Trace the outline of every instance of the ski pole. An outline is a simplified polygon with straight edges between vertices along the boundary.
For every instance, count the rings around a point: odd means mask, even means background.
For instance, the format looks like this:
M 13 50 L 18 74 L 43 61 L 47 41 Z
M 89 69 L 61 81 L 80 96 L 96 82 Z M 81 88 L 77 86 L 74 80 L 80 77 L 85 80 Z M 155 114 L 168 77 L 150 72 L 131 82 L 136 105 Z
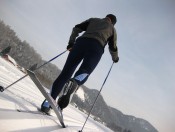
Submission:
M 113 66 L 114 62 L 113 62 L 107 75 L 104 81 L 98 94 L 93 104 L 87 117 L 81 130 L 78 131 L 81 132 L 82 132 L 88 119 L 90 115 L 97 100 L 99 96 L 106 81 L 110 73 Z
M 56 56 L 43 64 L 36 68 L 34 71 L 39 69 L 50 62 L 57 58 L 63 54 L 67 51 L 69 50 L 65 50 L 65 51 Z M 0 88 L 1 93 L 2 92 L 7 89 L 21 80 L 28 76 L 28 74 L 25 75 L 11 84 L 5 88 L 1 87 Z

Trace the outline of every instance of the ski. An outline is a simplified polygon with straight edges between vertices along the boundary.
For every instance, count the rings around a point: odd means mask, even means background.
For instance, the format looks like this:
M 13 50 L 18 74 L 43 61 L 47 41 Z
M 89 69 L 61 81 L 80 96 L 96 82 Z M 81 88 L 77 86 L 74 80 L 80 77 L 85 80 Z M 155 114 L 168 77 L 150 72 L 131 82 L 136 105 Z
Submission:
M 26 110 L 16 109 L 18 112 L 24 113 L 37 114 L 42 115 L 51 116 L 53 115 L 47 114 L 43 112 L 38 108 L 37 107 L 37 111 Z
M 46 92 L 44 88 L 36 76 L 35 73 L 29 70 L 27 70 L 27 72 L 31 79 L 43 95 L 49 103 L 57 116 L 57 117 L 60 122 L 60 123 L 64 129 L 66 127 L 64 123 L 63 118 L 62 112 L 60 108 L 55 101 L 50 95 L 50 94 Z

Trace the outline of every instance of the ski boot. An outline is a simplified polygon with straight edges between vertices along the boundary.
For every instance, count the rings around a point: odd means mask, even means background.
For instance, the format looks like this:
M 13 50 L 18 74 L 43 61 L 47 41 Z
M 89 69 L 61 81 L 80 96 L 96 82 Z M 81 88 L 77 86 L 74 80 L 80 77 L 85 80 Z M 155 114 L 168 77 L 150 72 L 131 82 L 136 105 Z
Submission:
M 41 105 L 41 112 L 46 113 L 44 114 L 50 115 L 51 111 L 51 107 L 48 101 L 45 99 Z
M 70 102 L 72 98 L 74 93 L 78 90 L 79 85 L 77 83 L 74 79 L 70 79 L 64 86 L 63 88 L 61 97 L 59 98 L 57 104 L 58 102 L 58 104 L 62 111 L 65 107 L 67 107 Z

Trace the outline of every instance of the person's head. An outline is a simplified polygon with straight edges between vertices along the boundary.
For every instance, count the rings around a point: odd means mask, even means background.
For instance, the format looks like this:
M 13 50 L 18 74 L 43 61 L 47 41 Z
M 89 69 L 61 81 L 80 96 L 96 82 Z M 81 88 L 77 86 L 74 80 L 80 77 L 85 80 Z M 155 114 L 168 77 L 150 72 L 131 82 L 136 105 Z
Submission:
M 114 24 L 118 21 L 117 20 L 116 16 L 112 14 L 109 14 L 105 16 L 110 19 L 113 25 L 116 25 Z

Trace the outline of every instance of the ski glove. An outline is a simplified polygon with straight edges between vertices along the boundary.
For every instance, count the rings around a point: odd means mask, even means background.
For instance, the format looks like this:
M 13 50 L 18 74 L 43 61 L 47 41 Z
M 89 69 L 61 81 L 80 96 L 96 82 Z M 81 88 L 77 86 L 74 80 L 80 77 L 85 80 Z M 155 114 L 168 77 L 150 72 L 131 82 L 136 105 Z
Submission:
M 118 52 L 117 51 L 113 51 L 109 49 L 113 62 L 117 63 L 119 61 Z
M 117 63 L 119 61 L 119 57 L 118 57 L 114 59 L 113 58 L 113 62 Z
M 75 43 L 69 43 L 67 47 L 67 51 L 68 49 L 70 51 L 72 48 L 74 44 Z

